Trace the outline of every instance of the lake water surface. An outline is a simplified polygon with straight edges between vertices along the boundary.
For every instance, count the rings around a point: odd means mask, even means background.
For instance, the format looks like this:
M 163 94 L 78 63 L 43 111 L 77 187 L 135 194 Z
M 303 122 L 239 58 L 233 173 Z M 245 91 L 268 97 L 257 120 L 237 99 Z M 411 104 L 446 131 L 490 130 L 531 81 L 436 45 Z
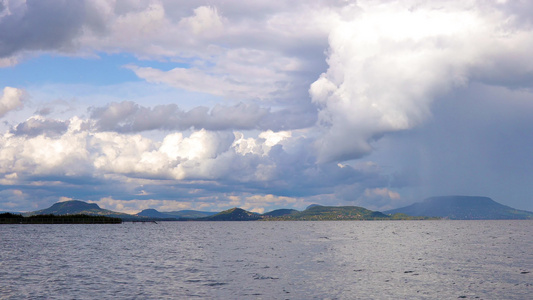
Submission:
M 126 223 L 118 225 L 0 225 L 0 299 L 204 299 L 509 299 L 533 299 L 533 221 L 325 221 L 321 222 L 161 222 L 157 224 Z

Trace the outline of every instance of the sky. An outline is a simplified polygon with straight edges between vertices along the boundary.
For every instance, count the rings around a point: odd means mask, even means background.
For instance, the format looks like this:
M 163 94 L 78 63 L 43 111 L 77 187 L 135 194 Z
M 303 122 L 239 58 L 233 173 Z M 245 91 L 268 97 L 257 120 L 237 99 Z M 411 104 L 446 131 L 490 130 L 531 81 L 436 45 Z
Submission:
M 103 208 L 132 214 L 151 207 L 163 212 L 187 209 L 217 211 L 237 207 L 261 213 L 280 208 L 305 209 L 309 204 L 361 206 L 375 211 L 403 207 L 431 196 L 456 195 L 486 196 L 516 209 L 533 210 L 533 1 L 413 0 L 391 1 L 259 1 L 37 0 L 0 0 L 0 211 L 29 211 L 46 208 L 57 202 L 76 199 L 98 204 Z

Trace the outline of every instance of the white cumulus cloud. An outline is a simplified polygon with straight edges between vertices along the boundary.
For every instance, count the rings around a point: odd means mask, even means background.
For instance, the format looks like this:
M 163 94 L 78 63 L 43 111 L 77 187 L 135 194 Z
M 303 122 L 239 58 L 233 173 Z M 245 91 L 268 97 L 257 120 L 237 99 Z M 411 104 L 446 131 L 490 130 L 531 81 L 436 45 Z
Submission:
M 531 73 L 533 65 L 525 54 L 533 52 L 533 35 L 530 30 L 513 27 L 508 16 L 491 6 L 485 6 L 480 2 L 448 2 L 440 3 L 412 1 L 392 2 L 361 1 L 352 10 L 346 11 L 331 30 L 329 41 L 328 71 L 311 85 L 310 92 L 313 102 L 319 106 L 319 124 L 324 133 L 317 143 L 320 161 L 348 160 L 361 157 L 373 151 L 371 143 L 387 133 L 412 128 L 419 125 L 431 115 L 431 105 L 434 99 L 453 88 L 466 85 L 472 80 L 487 80 L 496 76 L 510 78 Z M 503 70 L 496 67 L 502 64 L 515 67 Z M 514 59 L 517 63 L 509 64 Z
M 6 87 L 3 89 L 3 93 L 0 99 L 0 118 L 7 114 L 9 112 L 23 107 L 24 96 L 25 94 L 23 90 L 11 87 Z

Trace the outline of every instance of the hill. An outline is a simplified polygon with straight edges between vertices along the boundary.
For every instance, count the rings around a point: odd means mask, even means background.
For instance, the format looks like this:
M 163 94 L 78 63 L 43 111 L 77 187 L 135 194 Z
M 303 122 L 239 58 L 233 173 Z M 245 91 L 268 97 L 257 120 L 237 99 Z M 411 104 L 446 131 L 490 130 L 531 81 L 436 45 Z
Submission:
M 385 211 L 386 214 L 392 214 L 401 213 L 413 216 L 418 216 L 437 217 L 460 220 L 474 220 L 507 219 L 533 219 L 533 213 L 527 211 L 517 210 L 508 206 L 503 205 L 487 197 L 465 196 L 444 196 L 440 197 L 434 197 L 426 199 L 422 202 L 415 203 L 406 207 Z
M 177 218 L 168 214 L 160 212 L 154 209 L 146 209 L 136 214 L 136 216 L 143 217 L 151 218 L 170 219 L 177 219 Z
M 25 216 L 44 215 L 73 215 L 80 214 L 92 216 L 103 216 L 119 218 L 124 219 L 136 218 L 135 216 L 127 214 L 100 208 L 97 204 L 91 203 L 87 203 L 83 201 L 75 200 L 71 200 L 69 201 L 54 203 L 51 207 L 44 209 L 26 213 L 22 214 Z
M 275 210 L 262 214 L 263 217 L 278 217 L 288 215 L 299 212 L 300 211 L 298 211 L 294 209 L 279 209 Z
M 162 212 L 163 214 L 178 218 L 183 218 L 192 219 L 206 217 L 214 215 L 218 213 L 218 212 L 199 211 L 195 210 L 179 210 L 181 211 Z
M 328 206 L 312 205 L 303 211 L 299 212 L 295 212 L 291 214 L 278 217 L 269 218 L 275 220 L 295 220 L 302 221 L 307 220 L 307 221 L 330 220 L 386 220 L 391 219 L 391 217 L 380 212 L 376 211 L 372 211 L 361 207 L 353 206 Z
M 160 212 L 154 209 L 146 209 L 136 214 L 136 216 L 152 218 L 169 219 L 167 220 L 174 219 L 174 220 L 181 219 L 193 219 L 206 217 L 211 216 L 217 214 L 217 212 L 210 212 L 191 210 L 186 210 L 166 212 Z
M 22 215 L 23 213 L 23 212 L 7 211 L 0 211 L 0 214 L 8 213 L 11 214 L 15 214 Z
M 233 209 L 226 210 L 211 216 L 196 219 L 194 220 L 209 221 L 253 221 L 261 219 L 261 215 L 244 210 L 240 208 L 231 208 Z
M 307 209 L 317 206 L 321 206 L 323 205 L 316 204 L 312 204 L 306 207 L 306 209 Z

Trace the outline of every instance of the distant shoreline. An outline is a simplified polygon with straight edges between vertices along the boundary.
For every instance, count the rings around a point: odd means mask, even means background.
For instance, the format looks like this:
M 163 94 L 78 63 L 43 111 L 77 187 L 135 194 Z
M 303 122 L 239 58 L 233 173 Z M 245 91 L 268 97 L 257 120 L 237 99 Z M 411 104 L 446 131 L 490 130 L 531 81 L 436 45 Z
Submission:
M 2 213 L 0 216 L 0 224 L 118 224 L 122 223 L 122 219 L 118 218 L 103 216 L 94 216 L 81 214 L 69 215 L 37 215 L 25 217 L 21 215 L 9 213 Z

